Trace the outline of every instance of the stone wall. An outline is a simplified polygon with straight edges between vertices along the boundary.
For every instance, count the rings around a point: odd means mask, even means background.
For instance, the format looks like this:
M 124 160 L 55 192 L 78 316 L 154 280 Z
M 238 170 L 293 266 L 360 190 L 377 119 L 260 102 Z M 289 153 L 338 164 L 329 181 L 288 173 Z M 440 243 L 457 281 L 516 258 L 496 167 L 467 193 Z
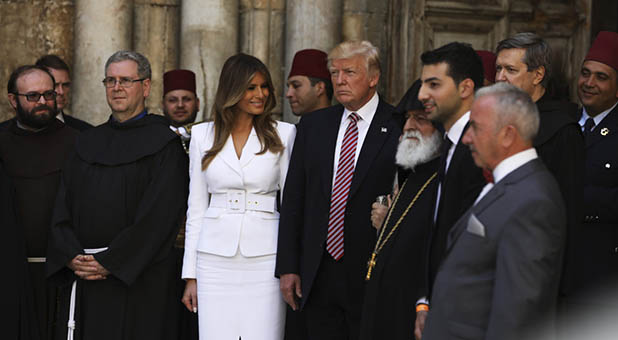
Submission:
M 10 106 L 6 94 L 6 86 L 11 72 L 17 67 L 24 64 L 32 64 L 42 55 L 50 53 L 58 54 L 71 66 L 73 59 L 73 35 L 74 1 L 66 0 L 1 0 L 0 5 L 0 61 L 0 122 L 13 116 L 13 110 Z
M 296 122 L 284 97 L 286 78 L 295 51 L 306 48 L 316 48 L 328 51 L 340 41 L 350 39 L 368 39 L 380 49 L 382 72 L 379 91 L 387 101 L 395 104 L 420 72 L 419 56 L 423 51 L 453 40 L 467 41 L 479 49 L 493 49 L 497 41 L 513 33 L 526 30 L 541 33 L 556 49 L 556 57 L 563 65 L 564 79 L 572 84 L 577 73 L 576 69 L 590 42 L 591 35 L 601 29 L 614 29 L 617 15 L 615 0 L 600 0 L 591 5 L 593 0 L 458 0 L 387 0 L 381 1 L 359 0 L 0 0 L 0 82 L 4 88 L 10 73 L 17 65 L 34 62 L 42 54 L 54 53 L 63 57 L 72 68 L 73 90 L 72 114 L 95 124 L 103 122 L 110 116 L 101 82 L 105 60 L 118 49 L 133 49 L 147 56 L 153 65 L 153 88 L 147 104 L 151 112 L 161 113 L 162 75 L 167 70 L 180 67 L 193 70 L 197 76 L 197 91 L 202 104 L 199 119 L 208 118 L 222 65 L 229 56 L 241 52 L 257 56 L 269 67 L 276 87 L 277 103 L 276 114 L 287 121 Z M 0 95 L 0 121 L 13 115 L 5 95 Z M 596 14 L 603 20 L 595 21 L 590 17 Z M 605 28 L 602 23 L 614 25 Z

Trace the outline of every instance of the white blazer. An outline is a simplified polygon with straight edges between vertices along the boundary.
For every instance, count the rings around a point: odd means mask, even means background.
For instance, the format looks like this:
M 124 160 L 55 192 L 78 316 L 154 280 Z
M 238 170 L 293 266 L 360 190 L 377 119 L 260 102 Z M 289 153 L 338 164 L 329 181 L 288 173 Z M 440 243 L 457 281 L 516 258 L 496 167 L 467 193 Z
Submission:
M 189 149 L 190 165 L 190 178 L 182 278 L 196 278 L 196 260 L 198 251 L 223 256 L 234 256 L 239 248 L 242 255 L 249 257 L 276 254 L 279 219 L 279 214 L 276 208 L 276 194 L 283 189 L 296 130 L 294 125 L 278 121 L 276 128 L 285 150 L 278 155 L 269 151 L 260 155 L 256 155 L 262 148 L 254 128 L 250 133 L 239 160 L 236 154 L 231 135 L 229 136 L 223 148 L 214 158 L 204 172 L 201 167 L 203 155 L 212 147 L 214 140 L 214 123 L 206 122 L 192 127 L 192 136 Z

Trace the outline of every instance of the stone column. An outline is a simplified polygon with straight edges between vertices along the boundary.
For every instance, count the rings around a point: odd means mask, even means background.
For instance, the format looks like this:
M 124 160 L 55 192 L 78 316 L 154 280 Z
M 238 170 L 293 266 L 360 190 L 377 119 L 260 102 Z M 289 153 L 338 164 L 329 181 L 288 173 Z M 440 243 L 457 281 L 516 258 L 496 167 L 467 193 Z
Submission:
M 337 44 L 341 41 L 341 24 L 342 0 L 316 0 L 312 1 L 300 0 L 287 0 L 286 11 L 286 34 L 285 65 L 284 80 L 286 80 L 290 69 L 294 54 L 298 51 L 303 49 L 312 48 L 323 50 L 327 53 Z M 292 114 L 289 104 L 285 99 L 283 119 L 286 121 L 294 123 L 298 121 L 298 118 Z
M 285 4 L 284 0 L 241 0 L 240 5 L 240 51 L 244 53 L 252 55 L 264 62 L 270 71 L 274 86 L 276 90 L 277 101 L 277 105 L 273 110 L 276 118 L 281 120 L 282 114 L 282 104 L 284 87 L 283 74 L 284 33 L 285 21 L 284 17 Z
M 133 45 L 135 50 L 148 58 L 151 64 L 152 72 L 152 83 L 150 95 L 146 101 L 146 106 L 151 113 L 162 114 L 163 73 L 167 71 L 178 67 L 179 57 L 179 34 L 180 0 L 135 0 Z
M 197 119 L 199 120 L 209 117 L 215 94 L 221 69 L 226 59 L 237 53 L 238 49 L 237 39 L 238 35 L 238 0 L 183 0 L 181 7 L 181 42 L 180 67 L 195 72 L 197 84 L 197 92 L 202 107 Z
M 343 24 L 342 31 L 343 41 L 350 40 L 366 40 L 367 34 L 367 22 L 369 16 L 367 12 L 367 0 L 344 0 L 343 19 L 342 17 Z
M 104 66 L 107 59 L 117 50 L 130 49 L 133 23 L 133 0 L 101 0 L 97 1 L 85 0 L 75 0 L 75 7 L 75 60 L 73 72 L 73 99 L 72 110 L 76 116 L 86 120 L 91 123 L 97 125 L 106 121 L 111 113 L 105 97 L 105 91 L 101 81 L 104 77 Z

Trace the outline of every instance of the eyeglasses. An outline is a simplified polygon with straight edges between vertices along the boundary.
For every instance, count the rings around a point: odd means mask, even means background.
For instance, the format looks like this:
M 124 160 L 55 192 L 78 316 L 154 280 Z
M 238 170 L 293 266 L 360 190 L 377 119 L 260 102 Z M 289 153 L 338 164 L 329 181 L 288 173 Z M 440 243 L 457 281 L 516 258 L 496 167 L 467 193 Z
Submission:
M 109 77 L 108 77 L 104 79 L 103 78 L 102 82 L 106 88 L 111 88 L 115 87 L 117 83 L 118 83 L 120 87 L 127 88 L 128 88 L 132 87 L 135 82 L 139 82 L 145 80 L 146 78 L 137 79 L 133 79 L 126 77 L 117 78 Z
M 21 96 L 25 96 L 28 102 L 38 102 L 42 95 L 46 101 L 50 101 L 55 99 L 57 95 L 56 91 L 50 90 L 42 93 L 36 92 L 29 92 L 25 94 L 15 93 L 16 95 Z

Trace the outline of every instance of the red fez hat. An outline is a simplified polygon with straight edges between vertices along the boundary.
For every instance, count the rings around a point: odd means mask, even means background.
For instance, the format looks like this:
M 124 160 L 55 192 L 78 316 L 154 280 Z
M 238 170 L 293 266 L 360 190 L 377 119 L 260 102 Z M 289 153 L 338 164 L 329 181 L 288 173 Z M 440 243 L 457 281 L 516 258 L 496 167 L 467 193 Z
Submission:
M 178 69 L 166 72 L 163 77 L 164 83 L 164 88 L 163 95 L 164 95 L 171 91 L 180 89 L 190 91 L 196 94 L 196 78 L 195 73 L 189 70 Z
M 294 76 L 299 75 L 316 78 L 327 80 L 330 79 L 330 74 L 327 67 L 327 54 L 322 51 L 314 49 L 306 49 L 297 52 L 294 57 L 291 69 L 288 78 Z
M 589 50 L 585 60 L 590 60 L 600 62 L 618 70 L 618 32 L 602 31 L 598 33 L 598 34 L 590 49 Z
M 477 50 L 477 54 L 481 57 L 484 71 L 484 78 L 492 83 L 495 83 L 496 66 L 495 68 L 496 58 L 497 58 L 495 54 L 489 51 Z

